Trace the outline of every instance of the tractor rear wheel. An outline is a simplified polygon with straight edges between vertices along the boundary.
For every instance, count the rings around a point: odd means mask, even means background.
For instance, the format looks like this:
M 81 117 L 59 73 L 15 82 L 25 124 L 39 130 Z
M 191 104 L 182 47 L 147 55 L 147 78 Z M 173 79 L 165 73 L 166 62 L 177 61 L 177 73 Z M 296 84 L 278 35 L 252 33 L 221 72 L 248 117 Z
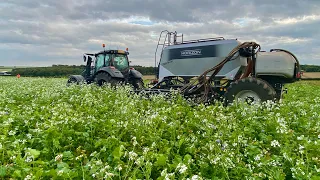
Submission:
M 259 104 L 266 101 L 270 100 L 274 100 L 276 97 L 276 93 L 274 89 L 270 84 L 265 81 L 264 80 L 250 77 L 238 80 L 230 84 L 230 85 L 227 89 L 226 93 L 224 95 L 225 98 L 224 103 L 225 107 L 231 103 L 236 103 L 243 102 L 249 104 Z
M 118 80 L 110 76 L 111 75 L 105 72 L 100 72 L 100 73 L 96 75 L 95 82 L 98 86 L 102 86 L 107 84 L 111 84 L 112 87 L 117 85 L 119 82 Z

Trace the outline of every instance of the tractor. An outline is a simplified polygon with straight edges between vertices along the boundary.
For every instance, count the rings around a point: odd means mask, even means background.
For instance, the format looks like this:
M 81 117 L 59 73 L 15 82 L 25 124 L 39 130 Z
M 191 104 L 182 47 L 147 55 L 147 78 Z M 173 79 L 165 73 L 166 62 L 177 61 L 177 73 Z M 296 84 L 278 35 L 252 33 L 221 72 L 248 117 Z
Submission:
M 287 83 L 292 83 L 301 79 L 301 74 L 299 62 L 296 56 L 287 50 L 279 49 L 272 49 L 268 52 L 262 51 L 260 45 L 254 42 L 241 42 L 236 39 L 226 39 L 222 37 L 204 39 L 200 39 L 185 41 L 183 35 L 176 32 L 171 32 L 164 30 L 160 34 L 155 54 L 155 63 L 156 79 L 152 81 L 151 87 L 142 91 L 149 93 L 156 93 L 163 92 L 168 93 L 177 91 L 188 98 L 192 97 L 196 98 L 198 102 L 206 103 L 215 102 L 215 100 L 221 100 L 225 106 L 233 103 L 244 102 L 248 104 L 260 103 L 268 100 L 275 101 L 281 100 L 283 95 L 288 90 L 283 87 Z M 157 53 L 160 46 L 161 47 L 160 62 L 157 61 Z M 139 89 L 138 93 L 142 92 Z
M 67 81 L 67 85 L 84 83 L 89 84 L 94 83 L 99 86 L 103 86 L 105 84 L 110 84 L 114 86 L 121 84 L 130 84 L 135 89 L 139 89 L 144 88 L 143 77 L 141 73 L 133 68 L 129 66 L 129 62 L 128 57 L 129 53 L 127 47 L 126 51 L 122 50 L 104 50 L 95 54 L 86 53 L 83 55 L 83 59 L 86 64 L 85 70 L 83 71 L 81 75 L 71 75 Z M 105 48 L 105 44 L 103 44 L 103 48 Z

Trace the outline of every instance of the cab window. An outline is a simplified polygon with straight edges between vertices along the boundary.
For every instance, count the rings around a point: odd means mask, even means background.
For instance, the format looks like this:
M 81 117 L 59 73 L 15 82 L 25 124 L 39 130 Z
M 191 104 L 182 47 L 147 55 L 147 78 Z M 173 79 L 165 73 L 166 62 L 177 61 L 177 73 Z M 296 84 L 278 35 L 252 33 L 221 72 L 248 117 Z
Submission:
M 120 54 L 115 54 L 114 57 L 114 65 L 118 70 L 122 71 L 128 68 L 129 66 L 128 60 L 126 55 Z
M 96 71 L 100 69 L 102 67 L 103 67 L 104 63 L 104 59 L 106 63 L 105 63 L 108 67 L 109 63 L 110 56 L 109 54 L 103 55 L 105 54 L 99 54 L 96 58 L 96 67 L 95 65 Z

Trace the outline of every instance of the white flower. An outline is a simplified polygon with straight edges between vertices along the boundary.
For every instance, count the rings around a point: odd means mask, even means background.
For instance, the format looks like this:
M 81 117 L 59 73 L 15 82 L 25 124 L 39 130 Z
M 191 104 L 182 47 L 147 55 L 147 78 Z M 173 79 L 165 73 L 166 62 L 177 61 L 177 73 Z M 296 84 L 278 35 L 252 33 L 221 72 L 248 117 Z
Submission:
M 135 146 L 139 143 L 136 141 L 136 137 L 133 137 L 132 140 L 133 146 Z
M 8 135 L 11 135 L 12 136 L 16 134 L 16 132 L 12 130 L 11 129 L 8 133 Z
M 11 158 L 10 156 L 10 160 L 15 160 L 16 158 L 16 156 L 12 156 Z
M 161 176 L 166 176 L 167 172 L 167 169 L 165 169 L 161 172 Z
M 27 138 L 30 139 L 32 138 L 32 135 L 30 134 L 26 134 Z
M 298 136 L 297 139 L 298 140 L 303 140 L 304 139 L 304 135 L 300 135 L 302 136 Z
M 76 160 L 80 160 L 83 156 L 83 154 L 80 155 L 75 158 Z
M 55 157 L 55 161 L 59 161 L 62 160 L 63 154 L 60 154 Z
M 113 177 L 115 175 L 112 173 L 106 172 L 105 176 L 103 177 L 106 179 L 108 179 L 108 177 Z
M 135 152 L 131 151 L 130 153 L 129 151 L 129 160 L 133 160 L 138 156 Z
M 101 160 L 98 160 L 96 163 L 97 166 L 99 166 L 103 164 Z
M 289 161 L 291 162 L 292 160 L 292 158 L 288 157 L 287 153 L 283 153 L 283 157 Z
M 179 163 L 176 169 L 179 170 L 180 175 L 181 174 L 185 173 L 188 168 L 187 167 L 187 166 L 181 163 Z
M 65 172 L 63 170 L 59 170 L 57 174 L 59 176 L 60 176 Z
M 156 147 L 156 143 L 154 141 L 152 144 L 152 148 L 155 148 Z
M 136 165 L 141 166 L 142 165 L 144 161 L 144 157 L 142 156 L 138 158 L 135 162 Z
M 254 159 L 256 160 L 254 161 L 259 161 L 261 159 L 261 155 L 259 153 Z
M 201 178 L 201 177 L 197 175 L 193 175 L 191 179 L 192 180 L 200 180 Z
M 26 162 L 32 162 L 34 157 L 32 156 L 28 153 L 26 158 L 25 161 Z
M 91 157 L 96 155 L 97 153 L 95 150 L 94 152 L 90 154 Z
M 23 179 L 26 180 L 31 180 L 33 175 L 32 173 L 28 175 Z
M 117 168 L 120 172 L 122 169 L 121 165 L 118 165 Z
M 96 174 L 94 173 L 93 172 L 92 177 L 95 178 Z
M 148 153 L 149 149 L 150 148 L 146 147 L 144 148 L 143 149 L 143 153 L 144 155 Z
M 170 174 L 166 174 L 165 179 L 166 180 L 170 180 L 172 179 L 170 178 L 174 176 L 174 173 L 168 173 Z
M 299 145 L 299 151 L 301 154 L 305 151 L 302 150 L 304 150 L 304 146 Z
M 273 140 L 271 143 L 271 146 L 274 147 L 280 147 L 280 145 L 278 141 L 277 140 Z

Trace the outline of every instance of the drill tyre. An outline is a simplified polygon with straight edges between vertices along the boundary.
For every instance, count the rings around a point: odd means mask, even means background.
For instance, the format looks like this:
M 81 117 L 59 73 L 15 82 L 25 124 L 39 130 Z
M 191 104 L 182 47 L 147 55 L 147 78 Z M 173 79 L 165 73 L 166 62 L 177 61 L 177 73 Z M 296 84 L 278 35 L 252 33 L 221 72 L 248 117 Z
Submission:
M 231 104 L 231 103 L 235 103 L 244 102 L 248 104 L 253 104 L 257 103 L 259 104 L 266 101 L 271 100 L 271 101 L 275 100 L 276 96 L 276 93 L 273 87 L 267 82 L 261 79 L 251 77 L 247 78 L 241 79 L 231 83 L 226 92 L 224 95 L 224 105 L 227 106 Z

